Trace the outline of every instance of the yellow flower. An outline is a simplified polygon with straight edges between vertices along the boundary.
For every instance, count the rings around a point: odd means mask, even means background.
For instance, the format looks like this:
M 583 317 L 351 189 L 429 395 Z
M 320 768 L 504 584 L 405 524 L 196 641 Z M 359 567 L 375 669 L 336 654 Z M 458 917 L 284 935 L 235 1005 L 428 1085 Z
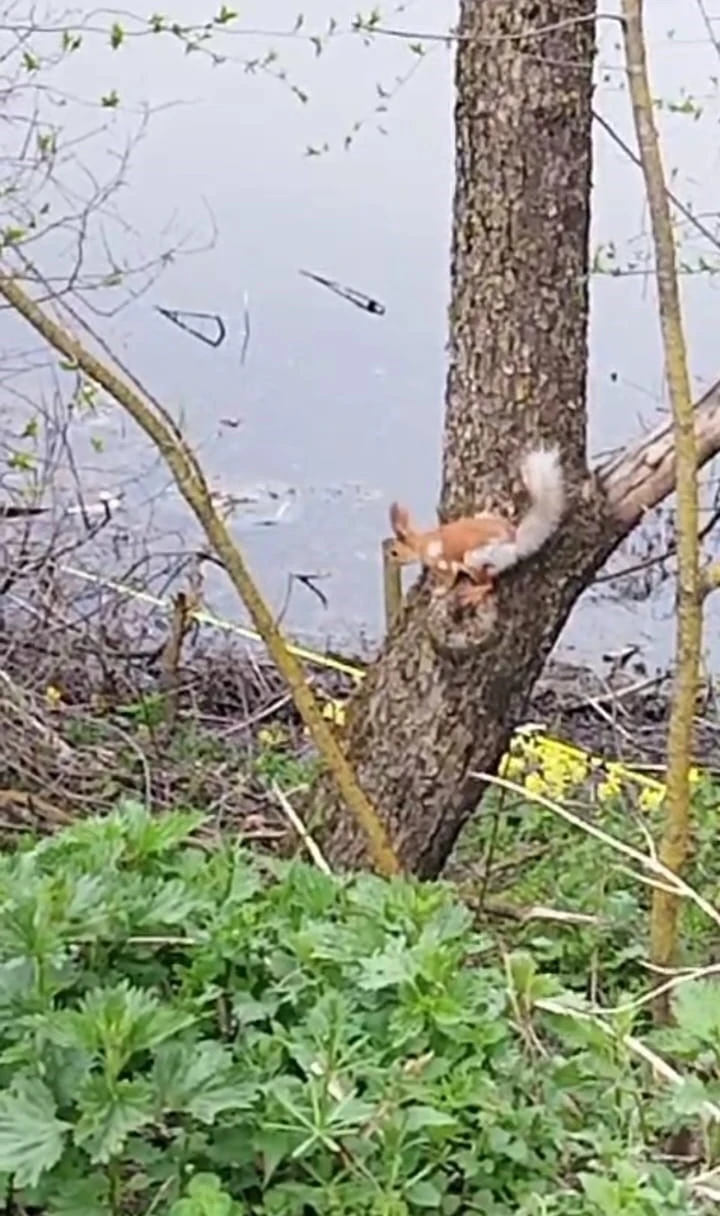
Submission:
M 528 793 L 532 795 L 540 795 L 547 796 L 548 792 L 547 787 L 540 773 L 536 772 L 531 772 L 525 777 L 524 786 Z
M 516 781 L 520 781 L 525 773 L 527 766 L 527 762 L 521 755 L 515 754 L 511 751 L 503 756 L 499 769 L 499 774 L 506 779 Z
M 547 791 L 553 798 L 561 798 L 566 791 L 569 784 L 567 773 L 563 766 L 549 761 L 542 766 L 542 777 Z
M 657 810 L 661 805 L 665 797 L 665 787 L 658 784 L 657 786 L 647 786 L 642 789 L 638 800 L 640 809 L 651 813 Z
M 61 691 L 55 685 L 47 685 L 45 692 L 46 703 L 52 708 L 56 708 L 61 703 L 62 699 Z
M 282 726 L 278 725 L 274 725 L 261 728 L 258 732 L 257 738 L 261 746 L 271 748 L 283 742 L 286 737 L 286 733 Z
M 544 740 L 537 748 L 544 780 L 549 791 L 555 797 L 561 797 L 570 791 L 574 791 L 583 784 L 587 777 L 588 771 L 588 760 L 573 748 L 550 740 Z
M 345 725 L 345 706 L 340 702 L 336 700 L 329 700 L 323 707 L 323 717 L 333 723 L 337 726 L 341 727 Z
M 596 788 L 597 799 L 601 804 L 609 802 L 617 798 L 622 794 L 624 785 L 622 776 L 616 765 L 608 765 L 605 771 L 605 775 Z

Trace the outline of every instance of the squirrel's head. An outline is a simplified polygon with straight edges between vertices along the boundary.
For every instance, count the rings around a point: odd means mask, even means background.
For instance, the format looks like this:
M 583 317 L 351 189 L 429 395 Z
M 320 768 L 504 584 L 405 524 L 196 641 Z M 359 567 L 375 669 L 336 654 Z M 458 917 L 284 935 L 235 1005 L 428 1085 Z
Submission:
M 406 564 L 418 560 L 418 554 L 413 542 L 413 531 L 408 511 L 397 502 L 393 502 L 390 508 L 389 517 L 394 538 L 388 548 L 388 552 L 392 559 L 401 564 Z

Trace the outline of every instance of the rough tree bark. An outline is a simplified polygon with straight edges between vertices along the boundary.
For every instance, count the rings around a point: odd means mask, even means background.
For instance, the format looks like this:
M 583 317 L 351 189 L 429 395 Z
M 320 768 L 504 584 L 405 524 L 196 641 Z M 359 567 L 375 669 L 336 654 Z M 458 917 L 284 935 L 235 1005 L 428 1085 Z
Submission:
M 496 613 L 453 618 L 447 601 L 431 602 L 421 580 L 414 588 L 346 715 L 346 747 L 361 785 L 383 817 L 402 867 L 424 878 L 437 876 L 483 789 L 473 772 L 494 772 L 525 707 L 531 690 L 576 600 L 625 534 L 674 486 L 673 432 L 666 426 L 592 476 L 586 469 L 586 397 L 592 69 L 594 45 L 594 0 L 462 0 L 456 66 L 456 183 L 454 212 L 450 354 L 440 519 L 492 506 L 510 512 L 523 505 L 517 470 L 522 453 L 540 441 L 560 443 L 571 501 L 564 527 L 541 556 L 500 580 Z M 369 865 L 364 840 L 324 777 L 313 792 L 315 833 L 327 857 L 337 868 Z M 719 395 L 716 386 L 697 407 L 698 457 L 702 463 L 718 447 Z

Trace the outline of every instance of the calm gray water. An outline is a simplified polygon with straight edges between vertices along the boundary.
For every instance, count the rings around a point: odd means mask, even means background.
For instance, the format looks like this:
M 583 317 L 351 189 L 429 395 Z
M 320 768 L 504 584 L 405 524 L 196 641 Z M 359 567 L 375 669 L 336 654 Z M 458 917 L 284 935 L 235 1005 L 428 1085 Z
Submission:
M 281 605 L 289 572 L 322 573 L 328 609 L 302 588 L 295 590 L 285 622 L 290 631 L 343 645 L 378 636 L 383 624 L 379 547 L 391 498 L 405 499 L 419 519 L 433 520 L 439 483 L 452 185 L 452 56 L 441 43 L 426 44 L 429 52 L 382 116 L 374 115 L 380 83 L 386 90 L 416 62 L 406 41 L 385 36 L 366 48 L 354 35 L 335 36 L 319 59 L 307 40 L 235 33 L 212 44 L 229 59 L 221 66 L 159 38 L 137 39 L 113 55 L 98 34 L 55 79 L 73 98 L 94 99 L 114 87 L 126 109 L 115 118 L 70 100 L 67 112 L 82 131 L 110 122 L 81 152 L 99 178 L 107 179 L 144 102 L 158 107 L 128 161 L 123 188 L 110 203 L 127 227 L 108 216 L 106 228 L 117 257 L 135 265 L 183 242 L 209 249 L 177 257 L 148 292 L 112 318 L 97 321 L 97 328 L 152 390 L 182 418 L 216 488 L 260 500 L 236 512 L 233 525 L 271 603 Z M 633 264 L 636 274 L 593 278 L 590 397 L 590 446 L 597 454 L 656 424 L 666 408 L 660 341 L 648 261 L 648 224 L 639 172 L 602 130 L 597 129 L 593 246 L 614 245 L 618 265 Z M 653 0 L 648 14 L 655 93 L 682 107 L 689 95 L 703 109 L 700 118 L 662 109 L 666 159 L 676 193 L 717 230 L 719 53 L 711 44 L 699 10 L 686 0 Z M 87 484 L 126 492 L 121 526 L 164 551 L 194 543 L 195 528 L 144 441 L 114 410 L 102 408 L 98 416 L 75 427 L 75 442 Z M 664 663 L 672 650 L 673 622 L 668 594 L 642 604 L 621 604 L 590 590 L 568 624 L 559 649 L 568 657 L 596 660 L 602 651 L 640 640 L 654 663 Z M 687 275 L 684 290 L 694 381 L 700 389 L 719 375 L 716 278 Z M 596 108 L 630 144 L 634 144 L 615 23 L 602 22 Z M 455 19 L 454 4 L 418 0 L 382 10 L 385 26 L 439 33 Z M 225 345 L 214 351 L 157 315 L 152 306 L 220 313 L 229 327 Z M 286 0 L 259 0 L 242 6 L 243 28 L 291 31 L 297 10 Z M 335 279 L 383 301 L 385 316 L 369 315 L 298 274 L 301 267 Z M 242 62 L 273 47 L 290 79 L 310 95 L 304 106 L 277 80 L 245 73 Z M 346 27 L 357 8 L 345 0 L 312 0 L 304 28 L 321 32 L 330 16 Z M 689 264 L 718 262 L 718 249 L 683 226 L 683 255 Z M 2 314 L 3 348 L 28 350 L 34 343 L 21 325 Z M 215 611 L 243 619 L 222 581 L 210 582 L 207 597 Z M 197 20 L 206 7 L 198 0 L 173 0 L 173 17 Z M 247 359 L 240 365 L 245 298 L 252 326 Z M 717 612 L 710 611 L 706 638 L 717 666 Z M 342 140 L 358 120 L 367 120 L 348 151 Z M 304 149 L 328 142 L 329 152 L 308 158 Z M 89 263 L 102 255 L 96 230 Z M 104 454 L 91 448 L 90 437 L 104 439 Z M 258 527 L 279 510 L 280 523 Z

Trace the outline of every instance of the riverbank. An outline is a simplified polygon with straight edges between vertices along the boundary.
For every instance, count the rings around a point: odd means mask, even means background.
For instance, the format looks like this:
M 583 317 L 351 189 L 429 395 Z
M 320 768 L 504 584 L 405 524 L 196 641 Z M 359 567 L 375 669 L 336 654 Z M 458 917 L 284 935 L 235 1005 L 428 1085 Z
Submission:
M 148 629 L 133 638 L 127 622 L 92 619 L 87 623 L 41 630 L 31 623 L 0 632 L 2 684 L 0 746 L 0 826 L 5 836 L 28 830 L 48 831 L 75 818 L 107 810 L 121 797 L 137 797 L 159 809 L 188 804 L 205 810 L 216 831 L 230 828 L 273 848 L 292 831 L 271 789 L 275 784 L 290 792 L 312 777 L 314 754 L 284 683 L 261 649 L 229 637 L 220 641 L 200 631 L 186 640 L 181 662 L 168 666 L 168 639 Z M 598 756 L 661 775 L 671 686 L 667 675 L 649 676 L 634 659 L 619 656 L 605 675 L 551 660 L 531 699 L 527 721 L 548 736 L 570 742 Z M 362 675 L 363 661 L 319 654 L 305 664 L 316 692 L 334 717 Z M 711 694 L 706 694 L 697 719 L 697 763 L 720 772 L 720 725 Z

